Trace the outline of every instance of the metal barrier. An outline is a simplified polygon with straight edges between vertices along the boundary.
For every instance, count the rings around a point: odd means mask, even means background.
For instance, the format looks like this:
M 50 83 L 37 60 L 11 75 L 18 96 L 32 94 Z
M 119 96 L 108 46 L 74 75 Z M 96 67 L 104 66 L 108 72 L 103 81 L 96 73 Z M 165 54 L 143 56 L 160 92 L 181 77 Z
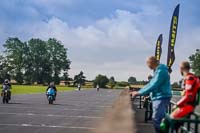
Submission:
M 149 120 L 152 120 L 153 109 L 152 108 L 152 102 L 150 98 L 149 99 L 145 101 L 142 101 L 140 102 L 144 102 L 145 114 L 145 120 L 146 124 Z M 181 90 L 173 90 L 172 92 L 173 96 L 180 96 L 181 94 Z M 171 106 L 169 106 L 169 108 L 168 111 L 169 109 L 168 113 L 171 113 Z M 176 104 L 173 102 L 171 102 L 171 104 Z
M 172 113 L 172 106 L 177 104 L 175 102 L 171 101 L 169 106 L 168 111 L 165 118 L 166 118 L 166 119 L 169 123 L 169 133 L 174 133 L 175 129 L 176 131 L 177 129 L 176 125 L 179 124 L 180 126 L 179 130 L 180 128 L 181 133 L 192 133 L 192 130 L 195 133 L 200 133 L 199 124 L 200 126 L 200 114 L 196 112 L 193 112 L 188 115 L 185 117 L 181 119 L 172 119 L 170 116 L 171 111 Z M 200 102 L 200 90 L 199 90 L 195 103 L 196 106 L 198 106 Z M 193 127 L 190 125 L 194 125 Z
M 194 132 L 195 133 L 200 133 L 199 128 L 198 130 L 198 126 L 200 123 L 200 114 L 196 112 L 194 112 L 185 117 L 186 118 L 180 119 L 172 119 L 169 114 L 173 111 L 168 111 L 168 113 L 167 113 L 165 118 L 166 118 L 169 123 L 169 133 L 174 133 L 174 131 L 175 131 L 177 127 L 176 126 L 177 124 L 181 124 L 183 126 L 180 126 L 181 133 L 191 133 L 192 129 Z M 174 105 L 174 101 L 173 103 L 172 101 L 170 106 L 173 105 Z M 193 124 L 194 124 L 194 127 L 190 126 Z M 169 109 L 173 109 L 170 107 L 169 107 Z M 187 125 L 187 127 L 184 126 Z
M 138 109 L 142 109 L 142 105 L 143 101 L 141 100 L 143 100 L 142 96 L 139 96 L 139 104 Z
M 150 97 L 146 98 L 144 101 L 145 115 L 145 121 L 146 123 L 151 120 L 152 120 L 152 116 L 153 112 L 152 102 Z
M 145 120 L 144 120 L 146 123 L 150 120 L 152 120 L 152 116 L 153 112 L 152 107 L 152 102 L 150 98 L 149 96 L 149 98 L 144 100 L 144 97 L 142 96 L 138 96 L 140 97 L 136 97 L 140 100 L 139 101 L 138 109 L 143 109 L 144 107 L 145 111 Z

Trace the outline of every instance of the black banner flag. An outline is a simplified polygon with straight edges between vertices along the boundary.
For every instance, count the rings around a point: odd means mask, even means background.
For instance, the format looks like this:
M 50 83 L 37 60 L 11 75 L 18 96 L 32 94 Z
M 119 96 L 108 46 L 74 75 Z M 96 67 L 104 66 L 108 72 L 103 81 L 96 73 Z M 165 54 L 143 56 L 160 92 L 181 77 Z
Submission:
M 171 71 L 171 66 L 172 66 L 175 60 L 175 55 L 174 48 L 176 40 L 177 33 L 178 23 L 179 13 L 179 9 L 180 5 L 178 4 L 175 9 L 172 17 L 170 31 L 169 36 L 168 49 L 167 64 L 167 65 L 169 69 L 170 74 L 172 70 Z
M 160 61 L 161 56 L 162 52 L 162 43 L 163 39 L 162 34 L 160 34 L 156 43 L 155 56 L 158 62 L 159 61 Z

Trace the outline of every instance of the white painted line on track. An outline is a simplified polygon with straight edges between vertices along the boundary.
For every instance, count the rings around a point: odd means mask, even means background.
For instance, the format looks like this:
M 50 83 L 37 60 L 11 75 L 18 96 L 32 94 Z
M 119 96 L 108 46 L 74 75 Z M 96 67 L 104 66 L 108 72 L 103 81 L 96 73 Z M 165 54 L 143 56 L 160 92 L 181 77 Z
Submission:
M 79 115 L 75 116 L 69 115 L 71 116 L 65 115 L 61 115 L 47 114 L 40 114 L 26 113 L 5 113 L 7 112 L 4 113 L 0 112 L 0 115 L 11 115 L 26 116 L 36 116 L 51 117 L 58 117 L 67 118 L 65 117 L 70 118 L 80 118 L 95 119 L 102 119 L 103 117 L 89 116 L 77 116 Z
M 0 124 L 0 126 L 5 126 L 20 127 L 33 127 L 44 128 L 42 127 L 47 128 L 65 128 L 78 129 L 93 130 L 97 129 L 96 128 L 90 127 L 80 127 L 76 126 L 78 127 L 74 126 L 63 126 L 49 125 L 42 124 L 40 125 L 26 124 Z
M 76 109 L 62 108 L 52 108 L 46 107 L 48 108 L 43 107 L 45 108 L 31 107 L 26 107 L 12 106 L 0 106 L 0 108 L 14 108 L 19 109 L 17 108 L 22 109 L 34 109 L 47 110 L 73 110 L 71 111 L 75 110 L 74 111 L 78 110 L 82 111 L 86 111 L 86 109 Z
M 0 108 L 9 108 L 24 109 L 32 109 L 47 110 L 61 110 L 65 111 L 69 110 L 74 111 L 88 111 L 86 110 L 95 111 L 101 111 L 98 109 L 91 109 L 89 106 L 89 109 L 76 109 L 70 108 L 72 109 L 68 108 L 55 108 L 45 107 L 47 108 L 43 107 L 44 108 L 38 107 L 26 107 L 12 106 L 0 106 Z M 111 108 L 111 106 L 98 106 L 101 108 L 101 107 L 104 108 L 102 107 L 107 108 Z

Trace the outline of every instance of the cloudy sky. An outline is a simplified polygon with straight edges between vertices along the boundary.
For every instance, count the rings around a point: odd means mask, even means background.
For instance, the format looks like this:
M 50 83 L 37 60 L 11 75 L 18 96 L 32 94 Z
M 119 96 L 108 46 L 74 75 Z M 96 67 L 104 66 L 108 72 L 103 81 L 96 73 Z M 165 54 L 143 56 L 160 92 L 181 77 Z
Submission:
M 176 61 L 173 67 L 172 80 L 176 81 L 180 79 L 180 75 L 178 69 L 178 64 L 183 60 L 187 60 L 189 55 L 193 54 L 196 48 L 200 48 L 200 7 L 199 9 L 200 1 L 198 0 L 0 0 L 0 47 L 2 52 L 2 45 L 8 37 L 18 37 L 24 41 L 28 40 L 31 38 L 40 38 L 45 40 L 51 37 L 57 38 L 59 40 L 69 49 L 69 57 L 72 62 L 71 66 L 70 75 L 71 77 L 83 70 L 88 79 L 92 79 L 98 74 L 104 74 L 108 76 L 114 76 L 118 80 L 127 80 L 129 76 L 135 76 L 140 80 L 146 79 L 148 74 L 152 72 L 146 67 L 145 61 L 146 57 L 154 54 L 155 44 L 157 38 L 160 33 L 162 33 L 164 38 L 163 43 L 163 54 L 161 60 L 162 63 L 166 63 L 167 47 L 171 17 L 174 9 L 177 4 L 180 3 L 180 18 L 176 46 Z

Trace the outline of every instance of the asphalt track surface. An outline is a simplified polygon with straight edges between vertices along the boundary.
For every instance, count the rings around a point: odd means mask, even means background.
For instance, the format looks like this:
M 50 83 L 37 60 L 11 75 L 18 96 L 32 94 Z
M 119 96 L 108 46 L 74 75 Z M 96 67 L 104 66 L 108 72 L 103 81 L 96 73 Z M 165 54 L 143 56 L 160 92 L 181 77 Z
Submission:
M 98 92 L 94 89 L 90 89 L 92 90 L 72 91 L 62 93 L 58 93 L 56 101 L 54 105 L 48 105 L 48 102 L 44 94 L 21 95 L 17 95 L 13 96 L 9 104 L 4 104 L 0 103 L 0 133 L 90 133 L 94 131 L 97 127 L 98 123 L 103 120 L 104 115 L 107 109 L 112 107 L 113 102 L 116 100 L 120 93 L 120 90 L 109 90 L 103 89 Z

